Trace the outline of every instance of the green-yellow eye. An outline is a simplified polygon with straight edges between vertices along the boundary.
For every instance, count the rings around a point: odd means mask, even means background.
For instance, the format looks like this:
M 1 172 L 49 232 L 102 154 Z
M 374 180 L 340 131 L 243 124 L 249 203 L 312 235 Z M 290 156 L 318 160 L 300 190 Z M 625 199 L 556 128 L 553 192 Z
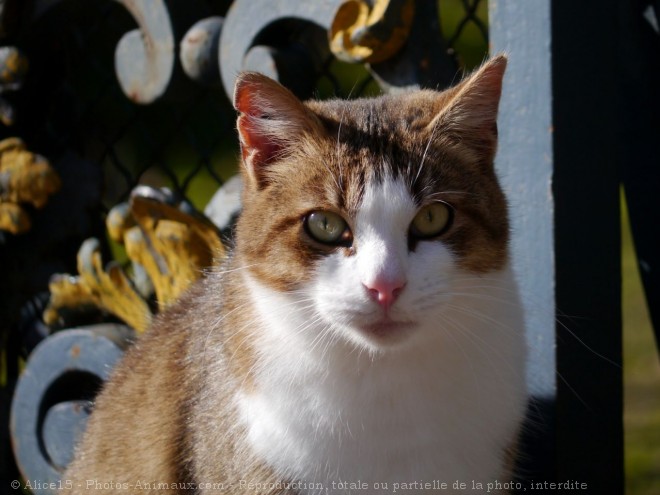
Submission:
M 449 226 L 451 222 L 453 214 L 452 208 L 447 204 L 443 202 L 436 202 L 425 206 L 420 209 L 414 218 L 410 226 L 410 231 L 413 236 L 417 238 L 429 238 L 437 236 L 443 233 Z
M 351 233 L 346 221 L 338 214 L 328 211 L 319 210 L 311 213 L 305 218 L 305 224 L 308 234 L 317 241 L 324 244 L 339 245 L 350 244 L 352 237 Z

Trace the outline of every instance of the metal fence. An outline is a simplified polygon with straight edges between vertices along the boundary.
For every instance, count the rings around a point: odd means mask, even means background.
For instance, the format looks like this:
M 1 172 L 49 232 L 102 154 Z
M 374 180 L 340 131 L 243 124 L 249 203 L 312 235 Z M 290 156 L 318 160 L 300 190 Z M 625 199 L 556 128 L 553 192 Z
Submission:
M 10 41 L 25 53 L 30 63 L 29 74 L 21 90 L 11 95 L 17 119 L 14 126 L 2 130 L 4 135 L 19 135 L 34 149 L 56 162 L 69 151 L 103 171 L 94 187 L 100 188 L 103 206 L 107 208 L 124 199 L 136 184 L 143 183 L 170 187 L 182 195 L 193 196 L 194 203 L 201 207 L 214 188 L 235 171 L 236 146 L 233 125 L 234 115 L 219 79 L 203 85 L 176 72 L 163 99 L 144 105 L 133 103 L 119 88 L 112 57 L 118 39 L 133 27 L 134 21 L 119 2 L 64 2 L 38 16 L 34 21 L 22 19 L 29 29 L 18 30 Z M 453 79 L 457 67 L 471 68 L 483 60 L 487 52 L 487 1 L 463 1 L 439 2 L 439 12 L 449 19 L 443 23 L 447 58 L 455 63 L 448 72 Z M 378 91 L 378 87 L 364 67 L 339 62 L 328 52 L 327 58 L 320 63 L 314 96 L 356 97 L 368 92 Z M 225 16 L 229 1 L 203 1 L 190 8 L 198 17 Z M 189 20 L 194 17 L 173 1 L 172 16 L 179 14 Z M 289 26 L 277 35 L 294 37 L 296 26 Z
M 41 316 L 48 297 L 48 282 L 53 273 L 75 273 L 76 252 L 85 238 L 99 237 L 106 258 L 112 257 L 103 222 L 110 208 L 126 199 L 137 184 L 168 188 L 201 210 L 217 188 L 236 172 L 238 152 L 234 126 L 235 115 L 216 65 L 223 51 L 217 31 L 209 41 L 200 77 L 191 78 L 177 57 L 191 26 L 199 20 L 210 19 L 223 29 L 231 29 L 222 24 L 232 2 L 225 0 L 170 1 L 139 4 L 126 1 L 8 1 L 0 4 L 0 24 L 4 48 L 20 59 L 27 71 L 17 71 L 5 53 L 5 72 L 0 75 L 0 94 L 5 125 L 0 128 L 0 138 L 20 137 L 30 150 L 47 158 L 61 179 L 62 187 L 42 211 L 26 207 L 33 228 L 19 236 L 0 232 L 0 333 L 2 348 L 0 432 L 0 492 L 19 476 L 10 445 L 8 413 L 13 390 L 23 361 L 52 330 L 45 325 Z M 487 0 L 443 0 L 436 2 L 418 2 L 420 29 L 414 28 L 408 50 L 394 62 L 374 63 L 370 72 L 362 63 L 340 61 L 327 49 L 327 26 L 340 2 L 326 2 L 324 7 L 296 2 L 259 3 L 270 13 L 263 18 L 245 15 L 243 29 L 256 34 L 248 43 L 267 49 L 250 51 L 249 68 L 270 62 L 278 72 L 273 74 L 303 96 L 330 97 L 355 97 L 380 91 L 380 87 L 418 83 L 444 87 L 452 82 L 459 68 L 469 69 L 481 62 L 488 52 Z M 143 39 L 160 42 L 170 39 L 158 27 L 159 15 L 172 25 L 174 67 L 158 97 L 133 94 L 117 82 L 123 70 L 115 57 L 145 62 L 133 45 L 122 38 L 138 24 Z M 400 70 L 405 64 L 431 60 L 431 68 Z M 301 75 L 297 67 L 291 72 L 291 56 L 309 70 Z M 258 2 L 234 2 L 247 13 Z M 135 66 L 131 69 L 139 74 L 145 67 Z M 157 56 L 147 53 L 147 62 Z M 128 46 L 128 54 L 118 54 Z

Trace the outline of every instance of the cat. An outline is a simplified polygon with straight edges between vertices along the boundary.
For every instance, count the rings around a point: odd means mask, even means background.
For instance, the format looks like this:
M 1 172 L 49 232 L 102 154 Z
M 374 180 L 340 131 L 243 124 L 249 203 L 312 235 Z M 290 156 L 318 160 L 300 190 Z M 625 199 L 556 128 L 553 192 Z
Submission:
M 501 55 L 491 59 L 457 85 L 445 91 L 423 90 L 364 99 L 302 102 L 278 83 L 258 73 L 242 73 L 237 80 L 234 97 L 242 156 L 243 210 L 236 226 L 235 247 L 228 260 L 210 272 L 171 307 L 160 314 L 151 329 L 133 345 L 100 394 L 74 460 L 64 475 L 64 492 L 273 494 L 418 493 L 432 489 L 464 494 L 458 482 L 470 487 L 510 481 L 513 455 L 526 404 L 523 316 L 508 251 L 509 233 L 506 201 L 493 167 L 497 141 L 496 119 L 507 57 Z

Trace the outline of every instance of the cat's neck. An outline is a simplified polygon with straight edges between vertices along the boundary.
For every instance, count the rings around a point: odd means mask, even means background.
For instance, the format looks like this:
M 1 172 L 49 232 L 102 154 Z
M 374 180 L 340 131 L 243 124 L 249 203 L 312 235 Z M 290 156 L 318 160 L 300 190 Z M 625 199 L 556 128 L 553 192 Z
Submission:
M 333 480 L 365 480 L 372 483 L 388 480 L 391 463 L 397 463 L 397 478 L 401 479 L 401 469 L 412 479 L 436 479 L 443 474 L 448 477 L 475 476 L 466 465 L 456 464 L 456 450 L 483 464 L 483 472 L 495 478 L 499 459 L 491 454 L 481 459 L 484 442 L 503 445 L 515 435 L 516 423 L 506 424 L 511 404 L 524 402 L 523 385 L 524 342 L 515 334 L 522 324 L 512 274 L 508 268 L 487 278 L 467 277 L 464 283 L 479 287 L 479 303 L 475 305 L 474 292 L 464 301 L 456 294 L 452 303 L 458 309 L 448 310 L 444 322 L 430 321 L 425 322 L 433 331 L 422 332 L 429 338 L 413 341 L 400 349 L 376 354 L 350 347 L 351 343 L 319 339 L 318 323 L 309 318 L 304 299 L 269 289 L 247 274 L 243 276 L 255 309 L 254 346 L 258 357 L 253 370 L 255 387 L 240 394 L 239 409 L 246 422 L 249 444 L 276 469 L 288 467 L 282 474 L 292 478 L 329 483 Z M 365 472 L 364 456 L 369 456 L 372 472 Z

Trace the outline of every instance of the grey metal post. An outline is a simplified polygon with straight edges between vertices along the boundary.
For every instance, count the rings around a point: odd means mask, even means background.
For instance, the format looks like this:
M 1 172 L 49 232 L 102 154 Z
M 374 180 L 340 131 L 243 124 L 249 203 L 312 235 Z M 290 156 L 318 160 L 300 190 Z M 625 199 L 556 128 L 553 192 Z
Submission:
M 532 476 L 542 476 L 556 482 L 576 481 L 587 484 L 588 490 L 579 493 L 622 494 L 623 485 L 619 209 L 619 183 L 616 136 L 617 122 L 616 108 L 617 88 L 616 60 L 618 27 L 616 1 L 552 2 L 548 0 L 490 0 L 490 33 L 493 52 L 507 51 L 510 58 L 500 116 L 500 151 L 496 162 L 505 188 L 512 200 L 513 252 L 527 311 L 528 340 L 531 351 L 528 379 L 531 394 L 539 399 L 540 415 L 536 412 L 536 431 L 529 435 L 532 456 L 544 456 L 541 466 L 527 463 Z

